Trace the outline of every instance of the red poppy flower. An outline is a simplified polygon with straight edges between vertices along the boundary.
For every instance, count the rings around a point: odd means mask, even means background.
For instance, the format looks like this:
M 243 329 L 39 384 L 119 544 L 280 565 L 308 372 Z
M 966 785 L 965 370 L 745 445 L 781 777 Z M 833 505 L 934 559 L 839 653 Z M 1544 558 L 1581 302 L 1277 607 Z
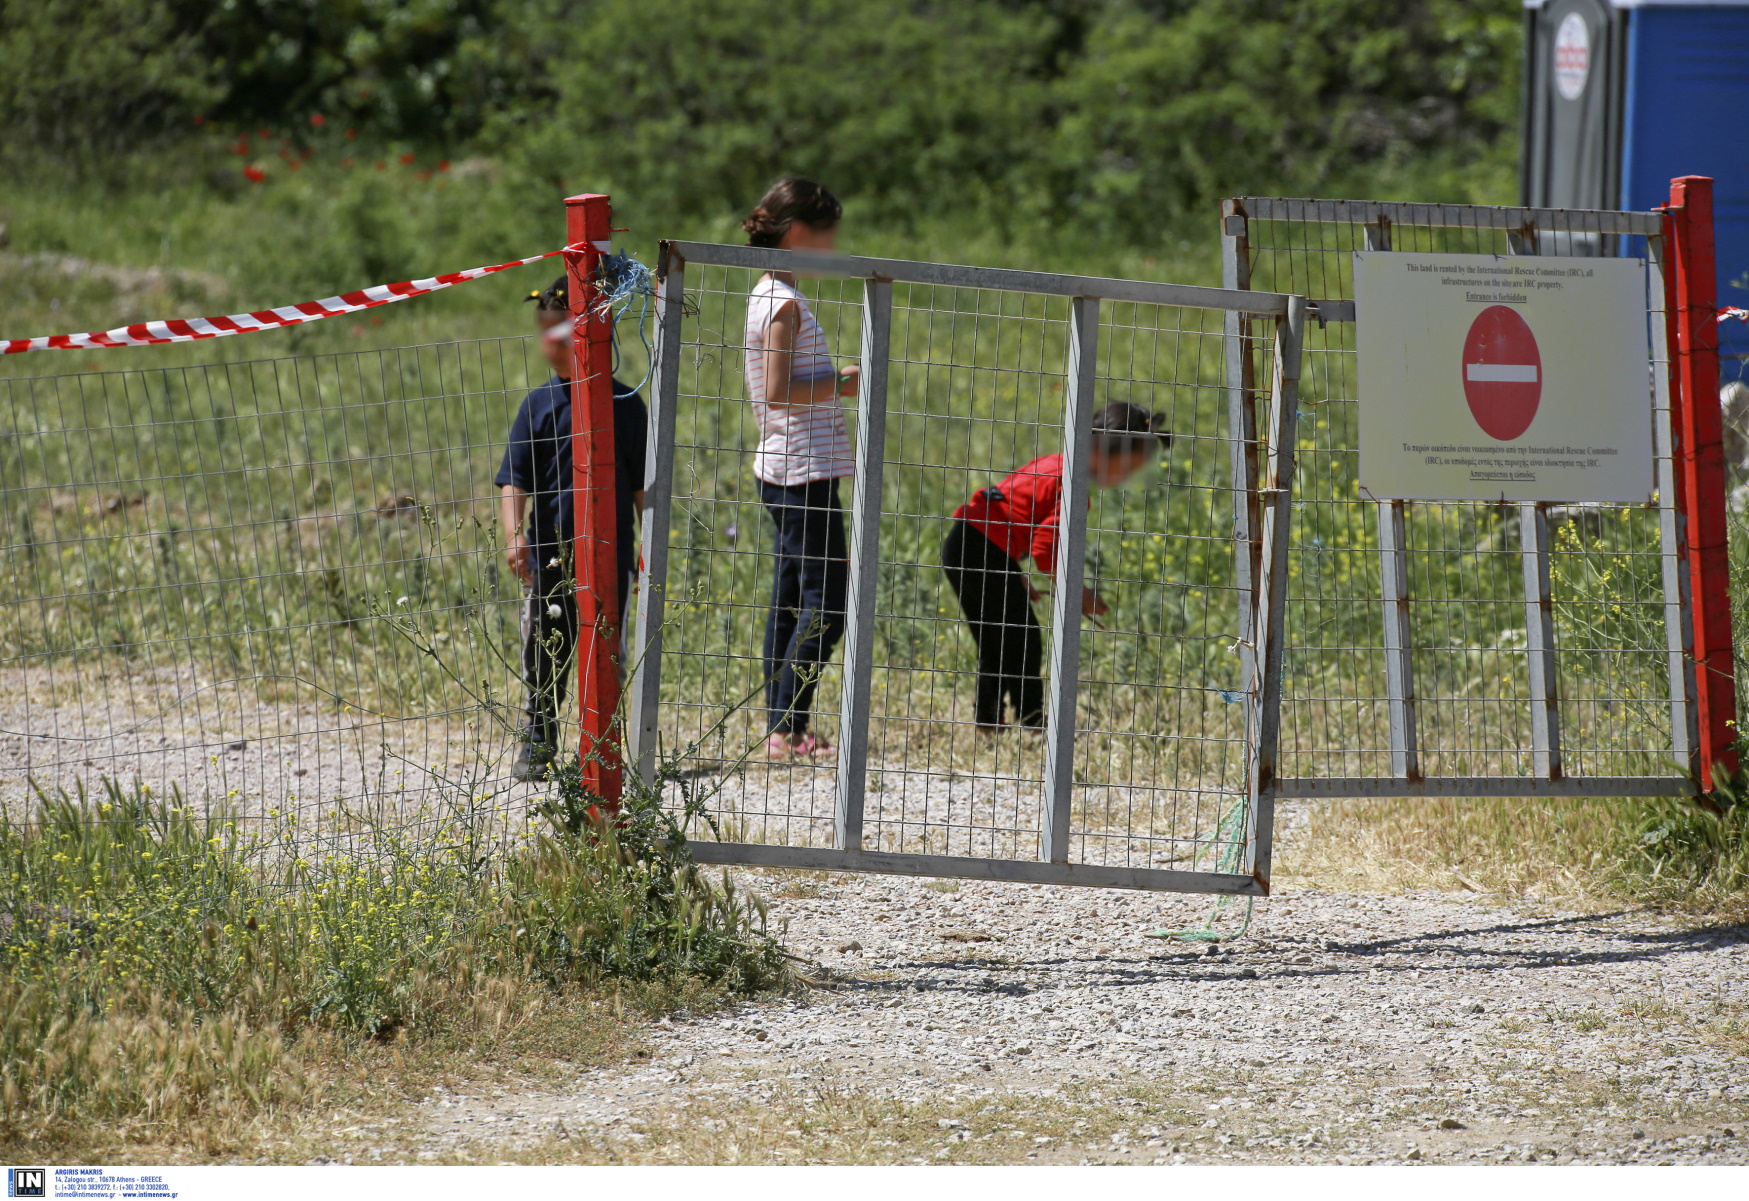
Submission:
M 450 164 L 448 160 L 442 160 L 438 163 L 437 170 L 441 172 L 446 172 L 450 169 Z
M 253 183 L 260 183 L 265 181 L 266 173 L 256 166 L 250 165 L 245 168 L 243 172 L 244 176 Z
M 325 125 L 326 119 L 324 115 L 319 113 L 311 115 L 310 124 L 314 127 L 320 128 Z
M 415 155 L 409 152 L 401 154 L 399 162 L 403 165 L 411 165 L 414 161 Z

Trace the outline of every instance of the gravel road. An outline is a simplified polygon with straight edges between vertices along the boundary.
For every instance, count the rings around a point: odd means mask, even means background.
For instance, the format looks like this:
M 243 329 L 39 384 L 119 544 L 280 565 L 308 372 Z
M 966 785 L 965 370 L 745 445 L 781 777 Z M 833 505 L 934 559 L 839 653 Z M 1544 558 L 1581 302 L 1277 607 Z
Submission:
M 770 897 L 773 925 L 827 984 L 800 997 L 675 1018 L 648 1031 L 629 1065 L 433 1095 L 409 1115 L 365 1120 L 334 1135 L 333 1160 L 698 1162 L 1461 1161 L 1742 1162 L 1749 1160 L 1749 930 L 1710 928 L 1642 911 L 1574 911 L 1467 892 L 1351 896 L 1290 879 L 1258 907 L 1248 935 L 1213 946 L 1145 938 L 1147 931 L 1200 925 L 1208 900 L 1121 892 L 802 873 L 745 873 L 745 883 Z M 174 673 L 110 680 L 96 709 L 43 678 L 0 674 L 0 807 L 22 804 L 28 777 L 50 786 L 105 772 L 249 806 L 346 796 L 396 806 L 496 762 L 476 731 L 391 731 L 309 706 L 266 703 Z M 1303 807 L 1283 806 L 1277 828 L 1286 845 L 1306 827 Z M 812 821 L 819 804 L 791 806 Z
M 834 984 L 802 997 L 661 1022 L 629 1066 L 578 1072 L 557 1084 L 436 1093 L 395 1129 L 358 1127 L 334 1157 L 544 1161 L 1347 1162 L 1424 1161 L 1745 1162 L 1749 1151 L 1749 930 L 1702 928 L 1639 911 L 1566 912 L 1469 894 L 1345 895 L 1290 884 L 1258 907 L 1249 935 L 1214 947 L 1146 939 L 1146 931 L 1201 923 L 1209 903 L 1194 898 L 1000 884 L 778 874 L 758 878 L 793 949 L 824 967 Z

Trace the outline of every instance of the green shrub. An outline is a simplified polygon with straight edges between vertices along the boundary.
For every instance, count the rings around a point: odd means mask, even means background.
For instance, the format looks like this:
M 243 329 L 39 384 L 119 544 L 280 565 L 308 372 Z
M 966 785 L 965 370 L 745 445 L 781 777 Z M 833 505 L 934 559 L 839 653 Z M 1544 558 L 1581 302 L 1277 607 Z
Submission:
M 1635 891 L 1662 901 L 1676 901 L 1729 913 L 1742 911 L 1749 888 L 1749 808 L 1740 782 L 1715 791 L 1711 808 L 1688 799 L 1653 799 L 1636 803 L 1633 820 L 1628 824 L 1622 872 Z
M 338 810 L 317 830 L 275 812 L 259 833 L 245 833 L 236 817 L 106 782 L 102 798 L 43 794 L 30 821 L 0 817 L 0 1038 L 6 1123 L 39 1123 L 75 1113 L 172 1117 L 191 1106 L 261 1107 L 304 1087 L 287 1050 L 303 1029 L 367 1038 L 403 1037 L 503 1023 L 504 1008 L 540 989 L 625 982 L 742 993 L 783 987 L 790 980 L 786 956 L 764 930 L 763 904 L 699 873 L 671 821 L 653 824 L 654 802 L 636 793 L 623 825 L 595 823 L 531 837 L 502 823 L 489 833 L 498 851 L 486 855 L 482 810 L 462 805 L 437 822 L 390 829 Z

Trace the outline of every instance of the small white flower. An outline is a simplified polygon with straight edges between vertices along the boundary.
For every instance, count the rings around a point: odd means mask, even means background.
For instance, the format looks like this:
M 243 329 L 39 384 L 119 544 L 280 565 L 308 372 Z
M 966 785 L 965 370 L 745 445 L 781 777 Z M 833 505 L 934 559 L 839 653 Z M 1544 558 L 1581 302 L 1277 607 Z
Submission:
M 546 566 L 550 568 L 556 568 L 560 566 L 560 559 L 556 556 L 549 560 Z
M 397 606 L 404 606 L 408 604 L 410 599 L 408 596 L 400 596 L 396 602 Z
M 559 619 L 562 615 L 562 609 L 557 603 L 551 603 L 547 609 L 547 615 L 552 619 Z

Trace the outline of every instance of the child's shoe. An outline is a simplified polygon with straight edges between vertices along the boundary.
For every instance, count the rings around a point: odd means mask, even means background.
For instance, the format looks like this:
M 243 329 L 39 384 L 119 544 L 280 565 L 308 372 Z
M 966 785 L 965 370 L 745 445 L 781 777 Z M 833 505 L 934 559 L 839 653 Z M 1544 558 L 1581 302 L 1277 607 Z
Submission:
M 785 761 L 797 759 L 806 759 L 821 761 L 835 758 L 836 750 L 830 744 L 810 733 L 795 735 L 776 733 L 768 737 L 767 750 L 768 759 L 775 761 Z
M 798 758 L 805 758 L 820 762 L 830 761 L 836 758 L 836 748 L 822 739 L 811 733 L 798 737 L 792 745 L 794 755 Z
M 523 782 L 540 782 L 545 781 L 553 755 L 553 749 L 541 743 L 524 740 L 513 761 L 511 768 L 512 779 Z

